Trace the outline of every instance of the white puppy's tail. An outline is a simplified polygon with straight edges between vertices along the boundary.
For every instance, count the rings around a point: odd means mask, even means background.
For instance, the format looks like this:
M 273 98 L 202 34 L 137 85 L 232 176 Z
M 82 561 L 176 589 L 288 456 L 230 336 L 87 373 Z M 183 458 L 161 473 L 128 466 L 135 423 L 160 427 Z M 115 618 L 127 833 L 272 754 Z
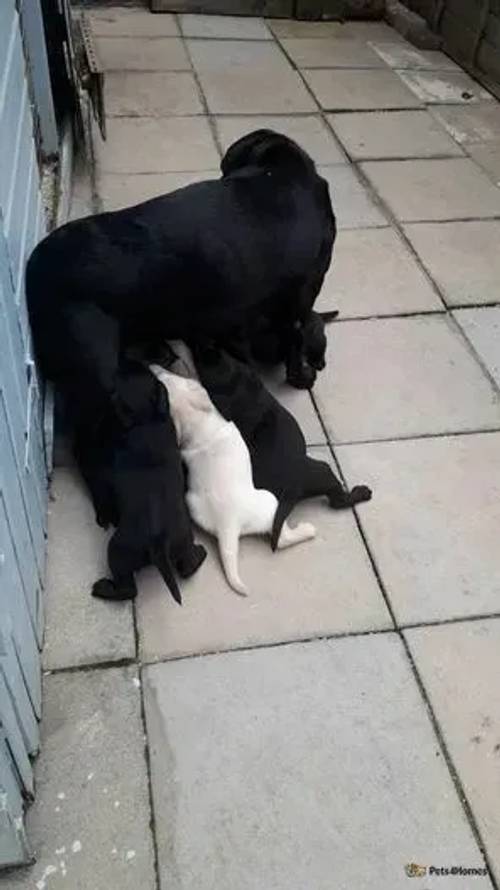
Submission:
M 238 567 L 239 536 L 238 529 L 234 526 L 224 526 L 218 533 L 218 541 L 220 556 L 223 567 L 228 583 L 235 592 L 242 596 L 247 596 L 249 592 L 239 576 Z
M 287 522 L 284 522 L 277 545 L 277 549 L 283 549 L 287 547 L 295 545 L 314 538 L 316 534 L 316 529 L 311 523 L 305 522 L 300 523 L 294 528 L 290 527 Z

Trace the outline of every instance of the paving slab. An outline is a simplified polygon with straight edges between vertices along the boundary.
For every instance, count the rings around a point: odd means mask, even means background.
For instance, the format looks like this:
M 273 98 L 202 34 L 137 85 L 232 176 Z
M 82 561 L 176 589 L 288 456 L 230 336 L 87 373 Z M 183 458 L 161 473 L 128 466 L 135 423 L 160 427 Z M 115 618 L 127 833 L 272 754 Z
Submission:
M 311 69 L 304 69 L 302 74 L 323 109 L 332 111 L 339 110 L 345 111 L 354 110 L 405 108 L 420 107 L 422 103 L 402 82 L 397 73 L 389 70 L 312 69 Z
M 326 443 L 325 435 L 310 396 L 309 392 L 295 389 L 285 382 L 285 374 L 284 367 L 277 369 L 263 371 L 262 378 L 265 384 L 272 393 L 295 417 L 299 424 L 306 439 L 307 445 L 320 445 Z
M 199 181 L 220 178 L 220 171 L 216 170 L 196 171 L 198 172 L 124 175 L 109 173 L 105 173 L 98 177 L 98 190 L 103 210 L 115 210 L 134 205 Z
M 125 7 L 109 7 L 100 9 L 93 8 L 90 16 L 93 32 L 96 36 L 119 37 L 127 36 L 135 38 L 152 37 L 168 37 L 178 35 L 179 31 L 174 16 L 170 14 L 154 15 L 149 12 Z
M 405 634 L 425 685 L 454 763 L 458 771 L 493 866 L 497 882 L 500 878 L 500 813 L 498 805 L 500 794 L 500 698 L 491 695 L 491 680 L 500 675 L 500 620 L 485 620 L 476 622 L 465 622 L 448 626 L 411 630 Z
M 201 117 L 172 117 L 168 118 L 121 118 L 109 119 L 106 142 L 99 142 L 96 147 L 96 163 L 98 174 L 105 173 L 134 174 L 139 173 L 191 172 L 215 169 L 219 166 L 220 160 L 211 132 L 208 121 Z
M 498 143 L 489 143 L 470 145 L 467 146 L 467 151 L 470 156 L 483 170 L 491 179 L 497 187 L 500 186 L 500 142 Z
M 267 23 L 277 38 L 342 38 L 364 40 L 377 40 L 384 41 L 401 40 L 397 32 L 383 22 L 354 22 L 314 21 L 287 19 L 268 19 Z
M 181 29 L 184 36 L 189 37 L 208 38 L 263 39 L 272 39 L 272 34 L 263 19 L 246 17 L 198 14 L 185 14 L 179 16 Z
M 493 185 L 485 174 L 469 158 L 452 158 L 454 159 L 432 160 L 376 161 L 363 163 L 362 168 L 382 198 L 400 220 L 409 222 L 493 217 L 500 216 L 500 190 Z
M 373 487 L 374 497 L 358 514 L 399 624 L 427 622 L 498 612 L 498 593 L 500 574 L 500 555 L 498 545 L 498 527 L 500 519 L 500 433 L 446 437 L 339 447 L 336 452 L 347 480 L 361 478 Z
M 483 363 L 500 388 L 500 306 L 458 310 L 453 313 L 455 318 L 478 354 Z
M 318 110 L 297 72 L 293 70 L 278 47 L 269 41 L 248 41 L 188 40 L 189 49 L 193 64 L 199 75 L 200 80 L 210 111 L 217 114 L 231 113 L 242 114 L 310 112 Z
M 414 861 L 429 864 L 461 863 L 481 867 L 483 863 L 440 751 L 400 641 L 392 633 L 363 638 L 326 641 L 154 665 L 145 670 L 146 714 L 151 741 L 153 790 L 159 849 L 161 887 L 212 890 L 304 890 L 331 890 L 333 874 L 335 887 L 373 890 L 373 875 L 377 874 L 377 886 L 397 890 L 406 885 L 405 865 Z M 427 877 L 425 887 L 451 890 L 463 882 L 452 876 Z M 476 877 L 473 886 L 491 887 L 488 878 Z
M 328 115 L 328 119 L 336 135 L 352 159 L 357 160 L 395 158 L 411 158 L 444 156 L 460 156 L 464 153 L 457 144 L 426 110 L 409 111 L 361 112 Z
M 53 499 L 49 506 L 49 530 L 47 572 L 45 595 L 45 638 L 43 662 L 46 669 L 80 666 L 135 657 L 135 645 L 131 603 L 112 603 L 98 602 L 90 596 L 92 584 L 107 571 L 106 547 L 107 537 L 95 522 L 92 505 L 75 470 L 61 467 L 55 469 L 51 490 Z
M 500 265 L 500 220 L 456 222 L 434 224 L 417 224 L 405 226 L 405 232 L 426 267 L 440 288 L 446 301 L 450 306 L 496 302 L 499 297 Z
M 343 38 L 328 38 L 320 39 L 314 38 L 294 38 L 282 39 L 281 43 L 286 53 L 299 68 L 353 68 L 357 69 L 370 68 L 385 68 L 385 63 L 366 42 L 359 40 L 347 40 Z
M 427 104 L 432 103 L 471 103 L 495 99 L 488 91 L 480 87 L 478 83 L 463 72 L 445 72 L 411 71 L 398 71 L 402 80 L 415 94 L 418 98 Z
M 112 116 L 125 116 L 134 117 L 199 114 L 203 112 L 203 107 L 194 76 L 188 72 L 111 72 L 106 75 L 105 86 L 106 112 Z
M 99 37 L 96 42 L 99 56 L 106 71 L 138 70 L 143 71 L 164 71 L 189 70 L 191 66 L 185 48 L 181 39 L 176 37 L 158 38 L 112 37 Z
M 432 108 L 432 113 L 446 128 L 459 144 L 467 145 L 500 140 L 500 104 L 496 102 L 484 102 L 469 106 L 445 105 Z
M 428 315 L 419 317 L 347 321 L 335 326 L 330 345 L 332 361 L 318 377 L 314 390 L 315 399 L 331 439 L 336 442 L 368 441 L 412 436 L 496 428 L 500 428 L 500 400 L 479 364 L 470 352 L 454 323 L 445 317 Z
M 156 573 L 149 570 L 143 573 L 137 607 L 141 657 L 144 663 L 182 656 L 321 637 L 343 632 L 389 628 L 391 622 L 351 511 L 332 511 L 324 499 L 304 503 L 293 511 L 291 522 L 310 521 L 316 526 L 318 536 L 313 540 L 273 554 L 267 540 L 249 536 L 240 542 L 240 573 L 251 591 L 246 599 L 238 596 L 228 587 L 222 572 L 213 541 L 202 535 L 197 535 L 206 545 L 209 553 L 206 561 L 194 578 L 182 583 L 183 605 L 180 609 L 168 594 Z M 318 459 L 330 460 L 327 448 L 310 449 L 310 454 Z
M 383 226 L 387 224 L 387 220 L 382 211 L 376 204 L 371 194 L 359 179 L 353 167 L 349 165 L 344 165 L 321 166 L 317 169 L 328 182 L 333 208 L 336 215 L 338 229 L 347 229 Z
M 320 310 L 339 309 L 341 318 L 348 318 L 411 313 L 421 311 L 439 311 L 443 309 L 443 305 L 426 276 L 398 234 L 391 228 L 359 229 L 339 232 L 336 239 L 333 258 L 315 307 Z M 341 328 L 330 328 L 333 344 L 337 333 L 341 334 Z M 332 360 L 335 364 L 335 348 L 332 348 Z
M 369 44 L 373 49 L 384 61 L 390 67 L 394 69 L 411 69 L 436 71 L 443 70 L 460 71 L 460 67 L 442 52 L 421 50 L 408 43 L 400 41 L 373 42 Z
M 105 888 L 125 890 L 156 889 L 150 821 L 148 790 L 139 684 L 135 668 L 82 672 L 47 677 L 44 684 L 44 708 L 42 726 L 42 752 L 35 764 L 37 795 L 27 817 L 28 834 L 36 852 L 37 861 L 33 868 L 12 872 L 1 880 L 3 890 L 46 889 L 100 890 Z
M 298 143 L 304 150 L 308 152 L 317 164 L 328 164 L 343 163 L 347 160 L 345 155 L 327 126 L 319 115 L 288 116 L 278 115 L 216 117 L 216 126 L 222 147 L 225 151 L 231 144 L 243 135 L 259 128 L 269 128 L 286 135 Z

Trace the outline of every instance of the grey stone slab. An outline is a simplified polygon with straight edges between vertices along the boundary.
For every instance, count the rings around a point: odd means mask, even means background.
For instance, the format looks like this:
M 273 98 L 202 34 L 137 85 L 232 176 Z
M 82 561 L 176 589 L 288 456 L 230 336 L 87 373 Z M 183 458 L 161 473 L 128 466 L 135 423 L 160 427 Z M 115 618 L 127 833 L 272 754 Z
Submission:
M 49 508 L 49 531 L 45 604 L 46 621 L 43 660 L 46 669 L 51 669 L 115 661 L 136 656 L 131 603 L 106 603 L 93 599 L 90 592 L 92 584 L 107 571 L 106 547 L 107 537 L 95 522 L 92 505 L 75 471 L 68 468 L 57 468 L 54 474 L 52 485 L 52 498 Z
M 297 390 L 285 382 L 285 369 L 281 367 L 276 370 L 264 372 L 263 377 L 264 383 L 273 394 L 296 418 L 309 445 L 320 445 L 326 442 L 324 432 L 308 392 Z
M 185 14 L 180 16 L 181 31 L 185 37 L 240 39 L 272 39 L 272 35 L 263 18 L 196 14 Z
M 494 186 L 480 169 L 467 157 L 439 160 L 374 161 L 362 164 L 362 168 L 382 198 L 400 220 L 408 222 L 494 217 L 500 215 L 500 190 Z
M 189 70 L 191 66 L 182 40 L 178 37 L 154 38 L 118 37 L 99 37 L 96 42 L 99 56 L 106 71 L 124 71 L 128 70 L 147 71 Z
M 272 19 L 266 21 L 277 38 L 334 38 L 355 39 L 363 41 L 375 40 L 386 41 L 401 40 L 397 32 L 382 22 L 346 22 L 297 20 L 290 18 L 286 19 Z
M 401 644 L 393 634 L 344 639 L 186 660 L 145 669 L 146 714 L 151 739 L 153 791 L 159 846 L 161 887 L 213 890 L 289 890 L 345 888 L 373 890 L 375 873 L 377 886 L 397 890 L 406 885 L 405 866 L 408 862 L 484 865 L 440 751 Z M 456 877 L 427 877 L 425 887 L 452 890 L 458 885 Z M 490 887 L 489 879 L 477 877 L 473 886 Z
M 139 685 L 135 668 L 63 674 L 46 678 L 44 685 L 44 705 L 41 754 L 36 764 L 36 800 L 28 812 L 27 823 L 28 833 L 38 859 L 32 868 L 11 873 L 1 881 L 3 890 L 46 890 L 119 888 L 123 890 L 156 889 L 144 744 Z
M 423 103 L 402 83 L 397 73 L 389 70 L 305 69 L 303 75 L 321 106 L 324 110 L 375 110 L 418 107 Z
M 203 113 L 203 107 L 194 76 L 188 72 L 111 72 L 106 75 L 105 87 L 106 111 L 108 115 L 135 117 L 175 115 L 191 115 Z
M 333 259 L 315 307 L 320 310 L 338 308 L 342 318 L 412 313 L 419 311 L 438 311 L 444 308 L 428 279 L 402 240 L 392 228 L 362 229 L 339 232 L 336 239 Z M 334 328 L 331 335 L 334 341 L 338 329 Z M 335 364 L 335 352 L 333 348 L 333 361 Z
M 201 117 L 142 118 L 115 118 L 108 121 L 107 141 L 96 144 L 96 149 L 98 173 L 117 173 L 124 174 L 203 171 L 218 168 L 220 160 L 211 132 L 208 121 Z
M 256 115 L 244 117 L 216 117 L 216 125 L 221 144 L 224 150 L 244 134 L 260 128 L 269 128 L 289 136 L 308 152 L 317 164 L 330 164 L 346 162 L 346 158 L 334 137 L 319 115 L 284 116 L 280 115 Z
M 479 365 L 469 351 L 454 324 L 444 317 L 432 316 L 353 321 L 336 325 L 331 347 L 333 361 L 317 379 L 314 393 L 321 415 L 334 442 L 362 441 L 495 428 L 500 427 L 500 400 Z
M 500 878 L 500 811 L 498 805 L 500 794 L 500 698 L 492 694 L 491 680 L 500 675 L 500 620 L 485 620 L 477 622 L 466 622 L 449 626 L 419 629 L 406 632 L 406 636 L 443 732 L 449 752 L 458 771 L 493 866 L 497 882 Z
M 476 144 L 467 146 L 467 151 L 470 156 L 483 170 L 487 174 L 497 187 L 500 186 L 500 141 L 497 143 L 486 143 L 478 145 Z
M 189 655 L 321 637 L 343 632 L 389 628 L 391 622 L 351 511 L 331 511 L 324 499 L 303 503 L 292 512 L 291 523 L 310 520 L 318 531 L 315 539 L 273 554 L 267 540 L 249 536 L 240 541 L 240 573 L 250 589 L 248 598 L 239 597 L 228 586 L 221 569 L 214 542 L 199 534 L 208 549 L 207 561 L 191 580 L 182 583 L 183 605 L 180 609 L 168 595 L 156 573 L 149 570 L 143 573 L 137 607 L 141 659 L 146 662 Z M 312 448 L 309 453 L 317 459 L 330 460 L 327 448 Z
M 427 111 L 409 111 L 360 112 L 329 115 L 328 118 L 335 133 L 351 158 L 355 160 L 394 158 L 411 158 L 445 156 L 462 156 L 463 151 Z
M 104 173 L 98 179 L 98 190 L 103 210 L 115 210 L 130 206 L 170 192 L 199 181 L 219 178 L 220 173 L 217 169 L 206 171 L 152 174 L 120 175 L 122 174 Z
M 456 436 L 339 447 L 337 452 L 341 466 L 348 480 L 362 478 L 374 488 L 373 500 L 358 514 L 399 624 L 435 621 L 498 611 L 498 590 L 500 574 L 500 555 L 498 545 L 498 526 L 500 519 L 500 434 Z
M 336 215 L 338 229 L 345 229 L 382 226 L 387 225 L 387 220 L 380 209 L 375 203 L 370 193 L 360 181 L 353 167 L 346 165 L 320 166 L 319 171 L 328 183 L 333 207 Z
M 457 222 L 405 225 L 405 232 L 426 267 L 440 288 L 448 305 L 478 304 L 498 301 L 499 295 L 500 268 L 500 220 Z
M 90 15 L 93 33 L 98 36 L 117 37 L 129 36 L 138 39 L 146 37 L 169 37 L 178 35 L 179 31 L 173 14 L 154 15 L 144 10 L 116 6 L 98 9 L 93 7 Z
M 419 99 L 428 104 L 433 103 L 470 103 L 495 99 L 488 91 L 480 87 L 478 83 L 463 72 L 409 71 L 398 71 L 402 80 L 415 94 Z
M 432 113 L 446 128 L 459 144 L 467 145 L 492 141 L 500 141 L 500 103 L 485 102 L 472 105 L 469 107 L 456 105 L 433 107 Z
M 246 41 L 190 40 L 189 47 L 194 67 L 198 71 L 200 80 L 210 111 L 217 114 L 233 113 L 237 114 L 254 113 L 285 114 L 290 113 L 316 111 L 316 106 L 297 72 L 293 70 L 278 47 L 269 41 Z
M 485 307 L 477 309 L 471 309 L 455 310 L 454 316 L 481 359 L 500 389 L 500 306 L 495 307 Z
M 408 43 L 403 43 L 399 40 L 395 42 L 374 42 L 369 44 L 379 56 L 393 69 L 409 69 L 439 71 L 460 71 L 460 67 L 442 52 L 420 50 Z
M 295 38 L 283 39 L 281 43 L 287 54 L 299 68 L 353 68 L 357 69 L 370 68 L 384 68 L 385 64 L 375 52 L 365 42 L 356 40 L 347 40 L 343 38 L 328 38 L 320 39 L 314 38 Z

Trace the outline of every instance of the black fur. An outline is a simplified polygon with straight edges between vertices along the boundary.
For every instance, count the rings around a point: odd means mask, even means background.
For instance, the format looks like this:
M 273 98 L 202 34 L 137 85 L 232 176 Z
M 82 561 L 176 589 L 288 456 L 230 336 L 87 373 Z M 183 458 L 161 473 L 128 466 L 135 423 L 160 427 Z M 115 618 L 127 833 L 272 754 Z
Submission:
M 194 543 L 191 525 L 184 499 L 184 476 L 174 426 L 170 417 L 166 390 L 147 369 L 134 361 L 123 361 L 119 377 L 120 398 L 135 418 L 134 425 L 124 431 L 111 414 L 100 420 L 79 416 L 75 433 L 75 450 L 77 459 L 94 501 L 97 522 L 104 526 L 111 524 L 117 526 L 108 546 L 108 562 L 112 581 L 105 578 L 96 582 L 92 590 L 93 596 L 109 599 L 130 599 L 136 597 L 137 589 L 134 574 L 140 569 L 151 564 L 157 567 L 175 600 L 181 604 L 181 595 L 174 573 L 175 568 L 182 577 L 190 577 L 202 563 L 206 555 L 205 548 Z
M 237 425 L 250 452 L 255 486 L 272 491 L 279 501 L 272 534 L 272 548 L 276 548 L 283 523 L 297 502 L 310 497 L 326 496 L 333 509 L 347 508 L 371 498 L 371 490 L 363 484 L 347 491 L 326 462 L 314 460 L 307 455 L 305 439 L 295 418 L 271 395 L 251 368 L 228 355 L 209 346 L 193 344 L 193 356 L 200 381 L 207 390 L 215 406 L 224 417 Z
M 223 178 L 194 184 L 130 208 L 70 222 L 50 234 L 34 250 L 27 265 L 26 292 L 35 348 L 43 374 L 79 391 L 79 399 L 113 405 L 117 417 L 126 424 L 132 420 L 120 399 L 118 381 L 120 355 L 127 346 L 173 338 L 189 340 L 207 337 L 216 338 L 224 347 L 255 342 L 261 318 L 279 335 L 284 345 L 284 361 L 289 364 L 295 348 L 294 323 L 308 316 L 330 263 L 336 228 L 326 181 L 317 174 L 313 161 L 289 138 L 266 129 L 245 136 L 229 148 L 221 164 Z M 304 384 L 296 370 L 295 384 Z

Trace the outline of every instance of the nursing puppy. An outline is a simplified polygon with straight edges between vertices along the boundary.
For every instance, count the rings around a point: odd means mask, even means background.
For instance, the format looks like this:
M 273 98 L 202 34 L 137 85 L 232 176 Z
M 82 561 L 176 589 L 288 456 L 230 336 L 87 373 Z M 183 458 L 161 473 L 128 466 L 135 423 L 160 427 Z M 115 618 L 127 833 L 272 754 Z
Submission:
M 250 452 L 254 483 L 257 487 L 269 490 L 278 498 L 279 504 L 274 520 L 271 543 L 275 550 L 282 525 L 293 508 L 300 500 L 325 495 L 333 509 L 347 508 L 371 498 L 371 490 L 363 485 L 346 490 L 326 462 L 314 460 L 307 455 L 305 439 L 295 418 L 271 395 L 251 368 L 211 346 L 193 345 L 193 357 L 199 379 L 222 416 L 236 424 Z
M 269 491 L 255 488 L 252 477 L 252 468 L 248 449 L 234 423 L 226 421 L 214 407 L 205 389 L 195 380 L 177 376 L 157 365 L 152 365 L 151 369 L 168 391 L 171 410 L 183 459 L 188 468 L 188 488 L 186 499 L 191 516 L 200 527 L 217 537 L 221 561 L 229 584 L 238 594 L 247 595 L 247 589 L 239 576 L 238 565 L 239 536 L 251 534 L 271 534 L 278 505 L 276 497 Z M 293 529 L 282 522 L 277 547 L 283 548 L 313 538 L 316 530 L 310 523 L 302 523 Z
M 136 423 L 124 432 L 111 420 L 84 436 L 82 429 L 77 442 L 77 458 L 92 493 L 98 520 L 103 525 L 110 523 L 117 526 L 108 546 L 108 561 L 111 577 L 101 579 L 94 584 L 92 593 L 95 597 L 119 600 L 132 599 L 138 594 L 134 576 L 137 571 L 151 564 L 156 566 L 175 600 L 181 604 L 181 595 L 174 573 L 174 568 L 183 577 L 188 577 L 196 571 L 206 556 L 205 547 L 194 543 L 191 525 L 184 498 L 184 477 L 173 423 L 169 413 L 168 396 L 164 388 L 148 370 L 135 362 L 122 362 L 119 384 L 122 397 L 134 412 Z

